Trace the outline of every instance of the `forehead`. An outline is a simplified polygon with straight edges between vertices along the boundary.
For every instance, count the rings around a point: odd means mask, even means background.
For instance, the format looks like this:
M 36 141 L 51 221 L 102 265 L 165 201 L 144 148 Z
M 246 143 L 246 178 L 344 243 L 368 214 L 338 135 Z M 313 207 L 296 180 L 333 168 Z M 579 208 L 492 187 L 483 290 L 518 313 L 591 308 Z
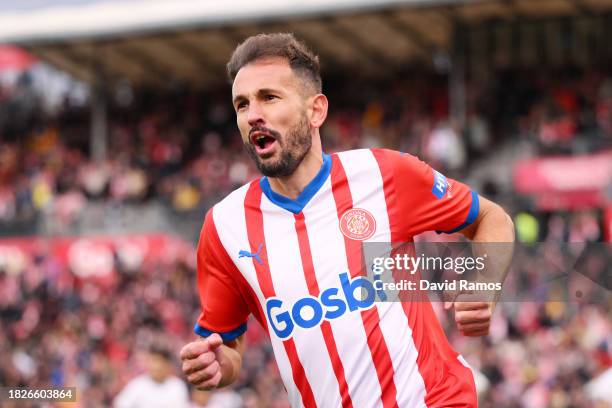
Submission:
M 234 80 L 232 87 L 232 96 L 245 95 L 256 92 L 261 89 L 275 89 L 290 88 L 297 91 L 298 79 L 287 61 L 282 58 L 269 58 L 252 62 L 246 65 L 239 70 Z
M 167 361 L 165 357 L 159 354 L 155 353 L 149 353 L 149 358 L 151 362 L 161 363 L 165 363 Z

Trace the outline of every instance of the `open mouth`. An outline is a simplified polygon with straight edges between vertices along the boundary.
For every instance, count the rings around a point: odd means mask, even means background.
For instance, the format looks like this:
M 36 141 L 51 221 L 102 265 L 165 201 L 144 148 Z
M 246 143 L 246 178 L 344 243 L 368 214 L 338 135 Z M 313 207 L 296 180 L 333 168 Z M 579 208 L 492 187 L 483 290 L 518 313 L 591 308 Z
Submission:
M 270 151 L 273 147 L 277 140 L 272 136 L 266 133 L 256 132 L 251 136 L 251 140 L 255 147 L 258 153 L 266 153 Z

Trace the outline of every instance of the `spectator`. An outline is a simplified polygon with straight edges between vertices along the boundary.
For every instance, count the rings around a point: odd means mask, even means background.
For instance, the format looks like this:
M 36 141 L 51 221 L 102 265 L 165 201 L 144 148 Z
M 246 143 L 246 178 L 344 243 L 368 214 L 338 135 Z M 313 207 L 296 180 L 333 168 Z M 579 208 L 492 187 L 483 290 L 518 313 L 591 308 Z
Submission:
M 183 381 L 172 374 L 172 361 L 170 353 L 166 350 L 156 348 L 152 348 L 149 352 L 147 360 L 147 373 L 139 376 L 131 380 L 117 396 L 114 402 L 114 408 L 152 408 L 157 407 L 164 408 L 168 407 L 189 408 L 189 398 L 186 384 Z

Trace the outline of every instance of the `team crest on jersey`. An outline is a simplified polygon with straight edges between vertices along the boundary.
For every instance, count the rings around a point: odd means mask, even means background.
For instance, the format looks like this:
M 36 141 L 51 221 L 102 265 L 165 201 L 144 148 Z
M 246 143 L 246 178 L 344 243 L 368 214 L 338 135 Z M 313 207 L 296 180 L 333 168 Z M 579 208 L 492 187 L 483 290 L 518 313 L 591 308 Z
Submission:
M 372 214 L 368 210 L 357 208 L 347 210 L 341 217 L 340 222 L 340 231 L 347 237 L 354 240 L 366 240 L 373 236 L 376 229 L 376 222 Z

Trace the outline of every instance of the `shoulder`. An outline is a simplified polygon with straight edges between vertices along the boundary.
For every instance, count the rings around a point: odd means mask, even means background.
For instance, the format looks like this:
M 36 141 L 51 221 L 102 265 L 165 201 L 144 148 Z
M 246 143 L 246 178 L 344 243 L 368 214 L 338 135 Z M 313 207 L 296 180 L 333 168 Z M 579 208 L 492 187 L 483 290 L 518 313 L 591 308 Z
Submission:
M 171 376 L 166 379 L 166 383 L 173 388 L 177 389 L 178 390 L 183 390 L 187 388 L 187 386 L 184 381 L 183 381 L 179 378 L 176 376 Z
M 136 390 L 148 387 L 149 386 L 151 382 L 149 377 L 145 374 L 142 374 L 135 377 L 127 383 L 125 389 Z
M 388 149 L 372 149 L 374 155 L 376 155 L 381 166 L 381 168 L 385 168 L 389 171 L 403 175 L 424 175 L 432 171 L 428 164 L 415 155 L 405 152 L 401 152 Z
M 253 187 L 258 188 L 260 179 L 255 179 L 230 193 L 224 199 L 217 203 L 207 211 L 200 233 L 198 245 L 198 254 L 200 254 L 220 251 L 235 240 L 237 236 L 243 236 L 242 231 L 246 228 L 245 211 L 245 200 L 249 189 Z
M 385 148 L 364 148 L 362 149 L 356 149 L 333 153 L 332 156 L 336 156 L 343 161 L 354 159 L 369 157 L 373 157 L 377 160 L 390 160 L 395 161 L 404 160 L 408 161 L 415 160 L 419 161 L 418 157 L 408 153 Z
M 358 149 L 340 152 L 334 154 L 343 166 L 348 169 L 352 168 L 363 171 L 380 171 L 383 175 L 386 173 L 394 173 L 406 174 L 406 172 L 422 172 L 427 165 L 417 157 L 408 153 L 401 152 L 389 149 L 376 148 L 370 149 Z
M 351 160 L 356 160 L 370 157 L 371 158 L 375 158 L 375 150 L 382 150 L 380 149 L 371 149 L 364 148 L 358 149 L 349 150 L 333 153 L 331 157 L 335 157 L 344 163 Z
M 400 153 L 385 149 L 372 149 L 364 148 L 362 149 L 356 149 L 339 152 L 332 154 L 332 158 L 341 163 L 343 167 L 350 168 L 352 167 L 364 169 L 380 168 L 381 162 L 385 162 L 389 160 L 393 153 Z

